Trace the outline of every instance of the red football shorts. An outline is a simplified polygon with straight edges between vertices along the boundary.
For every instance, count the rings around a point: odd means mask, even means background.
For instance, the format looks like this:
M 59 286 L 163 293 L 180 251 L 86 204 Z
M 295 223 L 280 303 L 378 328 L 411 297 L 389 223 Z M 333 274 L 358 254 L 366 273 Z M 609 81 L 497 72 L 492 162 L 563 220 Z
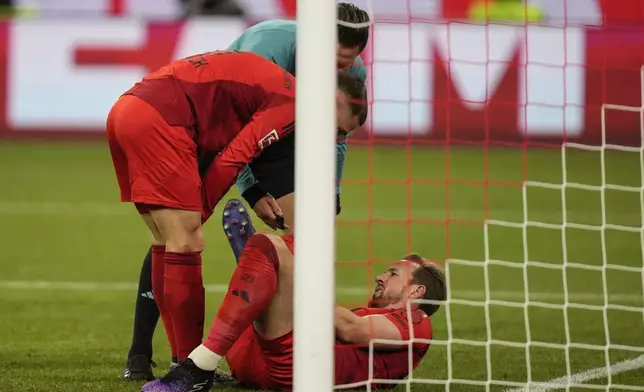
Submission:
M 121 202 L 135 202 L 140 213 L 146 213 L 151 205 L 183 210 L 202 211 L 201 182 L 198 169 L 196 146 L 184 127 L 170 126 L 156 110 L 146 102 L 132 95 L 126 95 L 119 98 L 110 112 L 107 121 L 107 129 L 108 141 L 113 163 L 121 193 Z
M 266 340 L 259 336 L 251 325 L 241 336 L 228 352 L 226 359 L 235 378 L 247 388 L 255 389 L 288 390 L 292 389 L 293 367 L 293 337 L 292 332 L 273 340 Z

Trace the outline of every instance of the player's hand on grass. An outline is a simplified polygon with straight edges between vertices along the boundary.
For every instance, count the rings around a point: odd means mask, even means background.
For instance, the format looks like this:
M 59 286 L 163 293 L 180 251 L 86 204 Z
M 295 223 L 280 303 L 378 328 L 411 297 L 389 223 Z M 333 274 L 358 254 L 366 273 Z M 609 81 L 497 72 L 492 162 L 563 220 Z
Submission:
M 266 194 L 254 205 L 253 209 L 256 215 L 267 225 L 273 229 L 286 229 L 289 227 L 278 227 L 278 221 L 283 222 L 283 219 L 279 219 L 283 214 L 281 209 L 275 199 L 270 194 Z

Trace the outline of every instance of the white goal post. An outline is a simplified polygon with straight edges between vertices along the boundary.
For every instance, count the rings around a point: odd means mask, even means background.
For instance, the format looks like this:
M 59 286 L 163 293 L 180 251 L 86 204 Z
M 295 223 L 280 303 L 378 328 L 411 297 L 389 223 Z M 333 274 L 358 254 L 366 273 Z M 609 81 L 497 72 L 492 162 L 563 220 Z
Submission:
M 334 311 L 335 289 L 335 179 L 336 103 L 336 69 L 337 19 L 336 2 L 329 0 L 297 0 L 297 41 L 296 64 L 297 73 L 296 92 L 296 156 L 295 187 L 296 191 L 294 232 L 296 239 L 294 286 L 294 392 L 330 392 L 334 386 Z

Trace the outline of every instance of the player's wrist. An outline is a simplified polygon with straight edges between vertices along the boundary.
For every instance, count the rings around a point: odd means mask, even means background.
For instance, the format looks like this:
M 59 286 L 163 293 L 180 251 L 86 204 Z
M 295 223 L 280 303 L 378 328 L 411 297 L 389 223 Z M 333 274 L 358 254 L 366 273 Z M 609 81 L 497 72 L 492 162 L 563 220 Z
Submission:
M 258 201 L 268 193 L 261 187 L 259 183 L 256 183 L 250 187 L 243 192 L 242 196 L 252 209 Z

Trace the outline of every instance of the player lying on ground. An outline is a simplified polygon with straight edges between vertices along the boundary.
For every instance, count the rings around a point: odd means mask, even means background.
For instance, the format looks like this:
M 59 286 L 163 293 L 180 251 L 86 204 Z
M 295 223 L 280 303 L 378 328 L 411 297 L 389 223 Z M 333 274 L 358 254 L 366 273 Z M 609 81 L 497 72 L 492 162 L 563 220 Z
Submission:
M 274 201 L 293 192 L 294 167 L 284 155 L 275 153 L 281 159 L 271 159 L 271 163 L 263 166 L 266 176 L 256 167 L 246 166 L 237 181 L 237 187 L 256 214 L 270 226 L 275 228 L 277 215 L 283 215 L 287 226 L 292 222 L 293 208 L 292 198 L 285 197 L 279 205 Z M 153 336 L 159 317 L 159 311 L 153 297 L 152 282 L 152 248 L 144 259 L 139 279 L 134 319 L 133 336 L 124 373 L 125 380 L 153 380 L 151 365 Z M 270 20 L 255 25 L 247 30 L 236 40 L 232 43 L 229 49 L 252 52 L 270 60 L 295 76 L 296 22 L 288 20 Z M 338 68 L 349 72 L 366 82 L 366 69 L 359 55 L 367 45 L 369 34 L 369 27 L 353 28 L 338 24 L 338 37 L 337 60 Z M 369 15 L 360 8 L 348 3 L 338 3 L 338 21 L 364 25 L 369 22 Z M 340 181 L 342 177 L 347 148 L 346 139 L 347 131 L 338 134 L 337 150 L 337 213 L 341 211 L 340 194 Z M 213 154 L 205 154 L 199 157 L 199 169 L 201 177 L 205 174 L 214 156 Z M 271 175 L 277 171 L 282 175 Z
M 218 51 L 194 56 L 173 62 L 145 78 L 122 96 L 111 110 L 107 124 L 109 145 L 121 192 L 121 201 L 134 203 L 153 236 L 152 285 L 174 357 L 183 360 L 201 342 L 203 333 L 204 295 L 201 272 L 201 253 L 203 249 L 202 219 L 208 216 L 233 183 L 241 169 L 256 157 L 261 162 L 262 149 L 278 144 L 293 131 L 295 79 L 290 74 L 271 62 L 250 52 Z M 357 78 L 345 72 L 338 72 L 338 126 L 342 129 L 355 129 L 363 116 L 363 106 L 352 103 L 356 87 L 362 93 L 364 86 Z M 202 182 L 199 174 L 197 160 L 200 154 L 217 154 Z
M 290 234 L 280 237 L 274 234 L 256 234 L 248 240 L 230 282 L 227 293 L 205 341 L 189 355 L 188 359 L 172 369 L 164 378 L 145 384 L 141 392 L 207 392 L 212 385 L 216 369 L 221 359 L 225 357 L 235 378 L 246 388 L 288 390 L 292 389 L 293 343 L 293 238 Z M 413 253 L 392 265 L 376 278 L 377 285 L 367 307 L 351 310 L 337 305 L 335 309 L 336 342 L 335 347 L 335 384 L 340 385 L 362 382 L 369 380 L 369 342 L 373 339 L 384 339 L 392 341 L 404 341 L 410 339 L 412 327 L 414 339 L 431 339 L 433 335 L 430 317 L 440 308 L 438 304 L 411 304 L 411 318 L 406 308 L 409 299 L 421 299 L 443 301 L 446 297 L 445 277 L 435 265 Z M 373 379 L 403 379 L 409 375 L 409 350 L 406 344 L 376 344 L 373 365 Z M 414 344 L 412 354 L 413 368 L 417 367 L 429 348 L 427 344 Z M 241 202 L 229 202 L 225 211 L 230 214 L 230 207 L 237 208 Z M 235 220 L 250 222 L 250 217 L 241 210 L 242 215 Z

